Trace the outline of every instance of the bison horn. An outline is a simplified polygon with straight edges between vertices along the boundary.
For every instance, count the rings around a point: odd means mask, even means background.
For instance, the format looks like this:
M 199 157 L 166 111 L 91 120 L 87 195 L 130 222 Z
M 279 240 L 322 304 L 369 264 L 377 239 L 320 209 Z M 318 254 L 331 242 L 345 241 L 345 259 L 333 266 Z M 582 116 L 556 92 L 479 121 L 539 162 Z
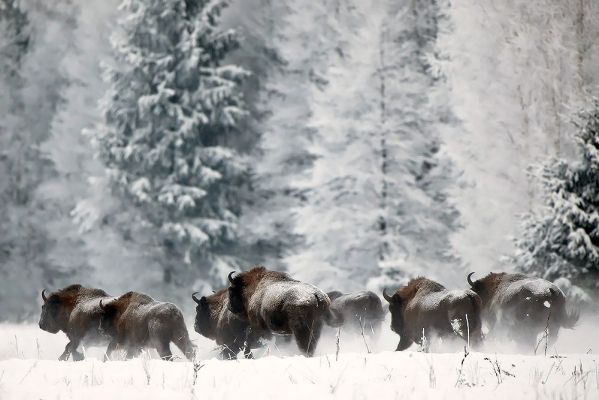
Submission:
M 47 297 L 45 293 L 46 289 L 43 289 L 41 293 L 41 296 L 45 303 L 46 301 L 47 303 Z
M 192 299 L 198 304 L 200 304 L 200 299 L 199 299 L 195 296 L 200 292 L 194 292 L 192 295 Z
M 105 310 L 105 305 L 102 304 L 102 298 L 99 303 L 100 308 L 103 310 Z
M 474 287 L 474 283 L 471 279 L 471 276 L 475 273 L 473 272 L 472 272 L 468 274 L 467 279 L 468 284 L 472 287 L 473 285 Z
M 392 296 L 389 296 L 386 292 L 386 288 L 384 288 L 383 291 L 383 296 L 386 301 L 390 303 L 392 302 Z
M 232 276 L 235 272 L 236 271 L 233 271 L 228 274 L 228 279 L 231 284 L 235 284 L 234 283 Z

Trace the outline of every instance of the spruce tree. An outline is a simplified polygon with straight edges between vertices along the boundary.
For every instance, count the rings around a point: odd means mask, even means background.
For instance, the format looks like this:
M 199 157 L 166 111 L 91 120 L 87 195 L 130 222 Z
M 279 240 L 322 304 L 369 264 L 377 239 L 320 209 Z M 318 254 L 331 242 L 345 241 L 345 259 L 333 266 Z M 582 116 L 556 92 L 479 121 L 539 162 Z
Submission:
M 235 191 L 246 171 L 242 157 L 227 144 L 236 131 L 236 125 L 246 112 L 239 90 L 239 83 L 248 73 L 238 66 L 225 63 L 224 58 L 240 44 L 234 30 L 219 30 L 219 19 L 227 1 L 185 0 L 126 0 L 120 5 L 124 16 L 119 23 L 123 33 L 112 38 L 118 62 L 107 74 L 111 87 L 105 99 L 105 123 L 95 133 L 102 159 L 108 168 L 114 190 L 138 210 L 136 222 L 144 227 L 163 251 L 164 281 L 182 286 L 196 267 L 205 270 L 204 278 L 219 276 L 232 265 L 226 250 L 236 239 L 236 223 L 239 212 Z
M 563 276 L 583 286 L 596 288 L 599 275 L 599 100 L 594 99 L 592 107 L 581 113 L 578 125 L 577 139 L 580 159 L 575 162 L 554 158 L 531 171 L 542 184 L 544 191 L 544 207 L 536 212 L 527 213 L 523 219 L 523 233 L 515 242 L 517 250 L 513 260 L 520 270 L 552 280 Z

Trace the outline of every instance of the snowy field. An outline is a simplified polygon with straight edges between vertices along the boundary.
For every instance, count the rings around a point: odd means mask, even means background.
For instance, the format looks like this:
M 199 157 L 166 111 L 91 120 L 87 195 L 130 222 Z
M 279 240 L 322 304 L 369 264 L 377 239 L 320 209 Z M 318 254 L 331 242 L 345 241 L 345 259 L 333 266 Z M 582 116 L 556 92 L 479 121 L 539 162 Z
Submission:
M 332 332 L 319 343 L 318 355 L 311 359 L 293 354 L 293 346 L 280 346 L 270 343 L 262 350 L 255 351 L 257 360 L 222 361 L 215 358 L 216 352 L 213 344 L 194 333 L 192 337 L 198 348 L 198 360 L 195 364 L 181 360 L 170 362 L 157 360 L 155 354 L 147 353 L 135 360 L 102 362 L 102 348 L 85 349 L 88 358 L 81 362 L 59 362 L 54 359 L 62 352 L 66 339 L 63 334 L 51 335 L 38 329 L 36 325 L 0 325 L 0 399 L 196 399 L 238 399 L 241 395 L 245 399 L 314 399 L 319 398 L 358 399 L 544 399 L 599 399 L 599 358 L 595 353 L 599 348 L 596 335 L 599 319 L 587 317 L 575 331 L 563 331 L 556 345 L 536 356 L 513 354 L 508 346 L 490 342 L 482 352 L 471 352 L 466 358 L 459 344 L 432 344 L 435 353 L 422 353 L 415 347 L 404 353 L 392 352 L 398 337 L 386 330 L 375 344 L 362 338 L 341 336 L 338 356 L 334 336 Z

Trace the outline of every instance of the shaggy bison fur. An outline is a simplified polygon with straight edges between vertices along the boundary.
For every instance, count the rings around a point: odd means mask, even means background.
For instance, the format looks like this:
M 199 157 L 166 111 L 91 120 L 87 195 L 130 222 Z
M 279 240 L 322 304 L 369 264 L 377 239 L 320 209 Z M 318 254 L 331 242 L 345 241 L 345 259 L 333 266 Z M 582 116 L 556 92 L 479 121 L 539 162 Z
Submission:
M 440 336 L 457 336 L 468 339 L 475 345 L 482 341 L 481 311 L 481 298 L 471 290 L 448 290 L 442 285 L 434 281 L 420 277 L 409 282 L 407 286 L 399 288 L 391 297 L 383 290 L 383 296 L 389 303 L 389 309 L 391 313 L 391 329 L 401 337 L 396 351 L 405 350 L 415 342 L 422 346 L 423 336 L 429 338 L 434 333 Z
M 43 330 L 52 333 L 56 333 L 62 330 L 67 336 L 69 340 L 59 360 L 63 361 L 68 359 L 71 354 L 74 361 L 84 360 L 84 355 L 76 350 L 81 342 L 92 344 L 108 341 L 99 333 L 99 328 L 102 312 L 99 301 L 108 299 L 109 295 L 103 290 L 84 287 L 76 284 L 46 295 L 46 289 L 41 294 L 43 301 L 42 310 L 38 326 Z
M 268 270 L 263 267 L 255 267 L 249 271 L 240 273 L 232 277 L 233 272 L 229 274 L 230 285 L 228 289 L 230 311 L 248 320 L 252 329 L 280 334 L 293 334 L 300 350 L 308 356 L 313 355 L 322 330 L 323 321 L 332 326 L 337 326 L 342 322 L 334 316 L 330 309 L 330 300 L 326 294 L 315 286 L 297 281 L 284 273 Z
M 566 310 L 566 300 L 564 295 L 558 287 L 552 283 L 543 279 L 527 276 L 522 274 L 492 273 L 476 281 L 472 281 L 470 273 L 466 279 L 471 287 L 482 299 L 483 309 L 483 317 L 491 330 L 501 330 L 506 332 L 508 337 L 527 350 L 535 349 L 538 334 L 547 330 L 547 339 L 549 344 L 556 340 L 560 327 L 573 328 L 578 320 L 580 314 L 576 311 L 569 314 Z
M 251 329 L 249 321 L 233 313 L 229 309 L 229 299 L 227 287 L 209 296 L 203 296 L 198 298 L 195 292 L 192 297 L 196 304 L 196 315 L 194 327 L 195 331 L 203 336 L 216 341 L 217 344 L 222 346 L 221 358 L 226 359 L 235 359 L 242 349 L 246 358 L 252 358 L 251 348 L 260 348 L 262 338 L 268 339 L 271 335 L 267 332 L 259 332 L 255 329 Z
M 339 291 L 332 291 L 327 293 L 331 301 L 331 310 L 343 320 L 343 327 L 353 332 L 377 335 L 379 331 L 385 315 L 380 298 L 374 293 L 370 291 L 361 291 L 345 294 Z
M 189 360 L 193 359 L 195 348 L 190 340 L 181 310 L 174 304 L 156 301 L 149 296 L 135 292 L 129 292 L 117 298 L 101 302 L 100 306 L 103 312 L 100 329 L 112 338 L 107 351 L 108 358 L 116 348 L 125 348 L 128 359 L 138 355 L 143 348 L 155 348 L 163 359 L 172 360 L 172 354 L 170 348 L 170 342 L 174 343 L 184 354 Z

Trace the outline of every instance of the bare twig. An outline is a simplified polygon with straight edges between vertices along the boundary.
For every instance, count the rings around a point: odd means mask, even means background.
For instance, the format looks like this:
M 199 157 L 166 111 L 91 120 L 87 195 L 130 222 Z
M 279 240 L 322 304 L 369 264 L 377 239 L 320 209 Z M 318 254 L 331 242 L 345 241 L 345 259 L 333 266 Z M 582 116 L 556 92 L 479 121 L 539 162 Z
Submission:
M 497 360 L 496 360 L 494 364 L 488 357 L 485 357 L 484 360 L 488 361 L 491 365 L 494 373 L 496 377 L 498 385 L 502 383 L 501 370 L 501 369 Z
M 193 363 L 193 375 L 192 386 L 195 387 L 198 376 L 199 371 L 206 365 L 204 364 L 202 364 L 201 361 L 197 360 L 194 360 Z
M 434 368 L 432 364 L 433 363 L 429 363 L 429 387 L 431 388 L 435 388 L 436 386 L 436 377 Z
M 148 360 L 147 358 L 143 358 L 142 361 L 142 365 L 146 378 L 146 384 L 149 385 L 150 385 L 151 376 L 151 372 L 148 364 L 149 364 Z
M 336 356 L 335 360 L 338 361 L 340 349 L 340 341 L 341 327 L 339 327 L 337 331 L 336 338 Z
M 465 314 L 467 330 L 467 342 L 468 350 L 470 350 L 470 332 L 469 323 L 468 314 Z
M 29 369 L 20 381 L 19 384 L 23 383 L 25 379 L 29 376 L 32 371 L 37 365 L 38 361 L 36 360 Z
M 341 372 L 339 375 L 335 384 L 330 386 L 330 393 L 333 394 L 334 394 L 338 387 L 345 372 L 347 368 L 347 365 Z
M 465 361 L 469 354 L 468 347 L 466 346 L 464 346 L 464 355 L 461 361 L 460 367 L 458 371 L 458 375 L 455 385 L 456 388 L 462 384 L 462 375 Z
M 372 353 L 368 345 L 364 332 L 364 326 L 363 322 L 360 317 L 359 322 L 360 322 L 361 334 L 368 354 Z
M 539 345 L 543 342 L 541 341 L 545 340 L 544 350 L 544 354 L 546 357 L 547 353 L 548 346 L 549 330 L 549 325 L 551 313 L 551 310 L 549 310 L 545 329 L 544 330 L 543 335 L 539 340 L 536 345 L 534 351 L 535 356 L 536 356 Z
M 15 341 L 15 345 L 16 357 L 19 358 L 20 358 L 20 354 L 17 335 L 16 334 L 14 335 Z

